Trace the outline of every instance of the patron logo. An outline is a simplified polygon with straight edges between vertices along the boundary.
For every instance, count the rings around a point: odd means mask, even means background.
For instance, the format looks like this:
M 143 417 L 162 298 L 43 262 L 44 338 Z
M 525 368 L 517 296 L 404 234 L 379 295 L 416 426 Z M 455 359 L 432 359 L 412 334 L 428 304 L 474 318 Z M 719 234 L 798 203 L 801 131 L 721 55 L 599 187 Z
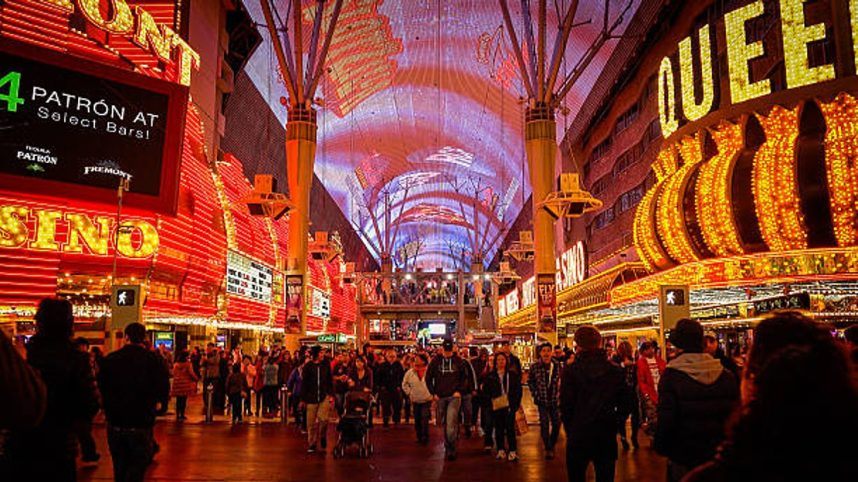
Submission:
M 109 175 L 123 178 L 131 181 L 132 176 L 129 172 L 123 171 L 115 161 L 106 160 L 104 161 L 99 161 L 95 166 L 85 166 L 84 169 L 83 175 L 100 174 Z
M 48 149 L 27 145 L 22 149 L 17 151 L 16 155 L 16 159 L 31 163 L 35 163 L 53 165 L 57 165 L 58 161 L 58 158 L 52 154 L 50 149 Z

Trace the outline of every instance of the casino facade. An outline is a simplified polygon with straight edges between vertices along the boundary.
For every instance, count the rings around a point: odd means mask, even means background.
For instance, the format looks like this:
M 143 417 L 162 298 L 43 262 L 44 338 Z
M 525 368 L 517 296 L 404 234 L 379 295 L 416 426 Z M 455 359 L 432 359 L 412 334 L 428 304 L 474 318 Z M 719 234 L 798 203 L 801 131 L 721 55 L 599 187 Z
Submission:
M 597 87 L 565 134 L 564 169 L 580 172 L 587 190 L 604 202 L 602 210 L 562 225 L 563 252 L 582 240 L 587 247 L 586 278 L 557 292 L 558 325 L 570 332 L 578 325 L 592 323 L 614 338 L 639 340 L 659 336 L 659 288 L 664 285 L 687 286 L 690 291 L 690 315 L 732 343 L 743 344 L 749 327 L 765 312 L 780 308 L 794 308 L 831 323 L 833 330 L 858 319 L 858 213 L 855 163 L 858 158 L 858 83 L 855 70 L 858 47 L 858 3 L 835 1 L 756 0 L 752 1 L 658 2 L 639 13 L 631 27 L 642 35 L 621 40 L 610 62 L 625 67 L 604 70 Z M 534 307 L 515 301 L 519 308 L 500 318 L 501 332 L 533 332 Z M 528 301 L 520 286 L 500 297 L 510 307 L 509 296 Z
M 12 142 L 0 144 L 5 166 L 0 174 L 0 327 L 19 336 L 32 335 L 34 310 L 40 298 L 56 296 L 69 299 L 74 307 L 78 332 L 100 345 L 110 330 L 110 295 L 112 284 L 138 286 L 142 297 L 140 316 L 157 341 L 184 345 L 206 341 L 251 346 L 278 341 L 302 328 L 287 321 L 290 309 L 306 309 L 306 334 L 354 334 L 355 305 L 353 289 L 340 281 L 345 265 L 342 255 L 309 260 L 311 273 L 306 294 L 290 290 L 285 273 L 288 231 L 287 221 L 252 216 L 243 200 L 254 190 L 243 163 L 257 163 L 255 159 L 240 159 L 220 148 L 223 126 L 223 101 L 233 89 L 229 82 L 256 45 L 252 39 L 239 43 L 236 31 L 251 22 L 245 11 L 225 1 L 193 7 L 186 1 L 115 0 L 109 13 L 102 2 L 85 0 L 11 0 L 0 4 L 0 102 L 9 104 L 0 117 L 0 128 L 13 130 Z M 195 27 L 226 36 L 218 50 L 194 50 Z M 216 93 L 202 79 L 218 78 Z

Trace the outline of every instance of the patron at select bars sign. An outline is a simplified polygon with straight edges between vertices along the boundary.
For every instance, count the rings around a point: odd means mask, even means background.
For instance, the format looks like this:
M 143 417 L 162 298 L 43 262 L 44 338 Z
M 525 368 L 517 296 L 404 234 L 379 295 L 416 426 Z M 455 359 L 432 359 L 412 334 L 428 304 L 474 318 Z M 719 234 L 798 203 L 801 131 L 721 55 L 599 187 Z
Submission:
M 169 211 L 174 203 L 177 176 L 174 171 L 181 146 L 181 131 L 186 104 L 187 89 L 172 83 L 106 67 L 85 67 L 86 62 L 75 60 L 68 68 L 51 53 L 32 48 L 18 50 L 18 44 L 0 44 L 0 173 L 7 178 L 0 186 L 13 190 L 20 189 L 22 180 L 9 179 L 10 175 L 31 178 L 25 182 L 30 192 L 92 200 L 103 200 L 111 204 L 116 204 L 116 190 L 121 177 L 130 180 L 130 194 L 139 196 L 140 201 L 148 200 L 147 207 L 156 204 Z M 85 188 L 58 189 L 56 183 L 74 184 Z M 38 182 L 53 184 L 46 189 L 38 190 Z M 98 193 L 87 192 L 88 188 L 100 188 Z
M 681 119 L 691 122 L 701 118 L 717 108 L 744 102 L 773 93 L 773 83 L 771 78 L 757 78 L 751 67 L 753 62 L 774 54 L 765 50 L 761 29 L 748 29 L 751 25 L 765 15 L 768 5 L 780 14 L 781 43 L 779 52 L 784 64 L 784 89 L 792 89 L 835 79 L 837 75 L 855 75 L 854 66 L 837 65 L 827 56 L 810 57 L 810 48 L 823 42 L 831 42 L 853 59 L 858 58 L 858 0 L 830 0 L 831 21 L 809 24 L 810 18 L 805 14 L 806 0 L 757 0 L 723 14 L 724 31 L 716 33 L 715 25 L 704 25 L 680 42 L 677 55 L 664 57 L 661 62 L 658 78 L 658 107 L 662 132 L 666 138 L 679 128 Z M 719 83 L 715 78 L 718 72 L 713 63 L 718 61 L 713 53 L 717 44 L 715 36 L 724 34 L 729 82 Z M 834 42 L 833 32 L 850 31 L 852 37 L 838 43 Z M 719 97 L 716 88 L 719 84 L 726 85 L 728 98 Z M 834 25 L 834 22 L 842 22 L 849 25 Z M 834 58 L 843 60 L 844 56 Z

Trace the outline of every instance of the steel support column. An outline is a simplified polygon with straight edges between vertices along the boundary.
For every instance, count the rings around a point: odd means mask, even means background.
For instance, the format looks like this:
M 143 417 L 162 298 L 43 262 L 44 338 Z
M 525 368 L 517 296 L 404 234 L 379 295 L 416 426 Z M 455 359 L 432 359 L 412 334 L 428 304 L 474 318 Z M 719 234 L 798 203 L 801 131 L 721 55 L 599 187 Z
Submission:
M 555 279 L 555 244 L 554 219 L 547 211 L 537 206 L 550 193 L 555 190 L 555 170 L 557 143 L 556 138 L 556 125 L 553 109 L 545 103 L 537 102 L 526 109 L 525 117 L 525 146 L 529 167 L 532 190 L 534 250 L 534 273 L 538 289 L 540 279 Z M 552 333 L 538 332 L 542 321 L 537 303 L 536 330 L 538 335 L 556 343 L 556 315 L 552 311 L 554 329 Z
M 286 130 L 286 153 L 287 175 L 290 197 L 295 206 L 289 217 L 288 275 L 293 276 L 300 276 L 302 280 L 302 300 L 306 300 L 307 290 L 308 241 L 310 210 L 310 195 L 313 179 L 317 132 L 316 112 L 311 108 L 297 106 L 289 109 Z M 302 305 L 301 314 L 301 335 L 306 334 L 306 316 Z

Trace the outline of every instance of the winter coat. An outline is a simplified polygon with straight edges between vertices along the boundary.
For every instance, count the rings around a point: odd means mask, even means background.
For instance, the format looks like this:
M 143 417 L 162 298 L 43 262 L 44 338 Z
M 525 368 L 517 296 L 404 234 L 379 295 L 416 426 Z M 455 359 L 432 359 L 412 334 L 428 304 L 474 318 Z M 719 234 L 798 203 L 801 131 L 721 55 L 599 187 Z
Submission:
M 80 420 L 91 420 L 99 408 L 98 397 L 89 355 L 78 351 L 68 339 L 45 338 L 37 334 L 30 341 L 27 346 L 27 362 L 40 376 L 47 391 L 47 403 L 42 420 L 35 428 L 19 430 L 11 434 L 4 448 L 11 460 L 17 459 L 30 461 L 45 454 L 50 454 L 45 460 L 52 460 L 73 458 L 76 451 L 76 442 L 73 432 L 73 424 Z M 3 392 L 0 397 L 10 397 L 9 393 Z
M 564 368 L 561 383 L 561 402 L 560 407 L 569 446 L 588 450 L 601 456 L 617 458 L 616 437 L 617 410 L 624 384 L 622 369 L 608 361 L 604 349 L 580 353 L 574 362 Z
M 659 403 L 654 445 L 657 452 L 668 457 L 673 462 L 689 467 L 694 467 L 712 458 L 725 433 L 725 422 L 740 400 L 738 383 L 732 373 L 724 369 L 720 361 L 707 354 L 699 353 L 685 353 L 671 361 L 662 375 L 659 385 Z
M 277 386 L 279 381 L 278 372 L 279 368 L 277 364 L 266 363 L 263 370 L 264 376 L 264 386 Z
M 531 366 L 528 378 L 528 383 L 534 402 L 537 406 L 548 407 L 556 407 L 559 403 L 559 387 L 563 369 L 563 365 L 553 360 L 546 364 L 540 360 Z
M 265 385 L 264 371 L 265 365 L 260 359 L 255 365 L 255 377 L 254 381 L 252 385 L 253 390 L 258 393 L 262 390 Z
M 232 396 L 245 394 L 249 389 L 246 378 L 243 374 L 239 373 L 232 373 L 228 378 L 226 386 L 226 393 Z
M 130 344 L 104 358 L 98 377 L 99 387 L 103 394 L 105 415 L 109 424 L 123 428 L 148 428 L 154 426 L 157 403 L 167 398 L 170 388 L 168 374 L 163 364 L 155 354 L 138 345 Z
M 646 357 L 640 356 L 637 361 L 637 373 L 638 387 L 642 397 L 648 397 L 654 404 L 658 404 L 658 387 L 653 377 L 648 363 Z M 656 354 L 655 359 L 659 373 L 663 373 L 665 369 L 665 363 L 663 359 Z
M 427 403 L 432 401 L 432 395 L 429 390 L 426 381 L 428 370 L 424 374 L 422 379 L 415 369 L 409 369 L 404 376 L 402 383 L 402 389 L 406 396 L 408 396 L 412 403 Z
M 173 367 L 173 378 L 171 395 L 174 397 L 188 397 L 196 394 L 197 390 L 197 384 L 198 378 L 194 372 L 190 362 L 176 362 Z
M 0 398 L 0 430 L 14 428 L 24 428 L 36 426 L 42 420 L 47 404 L 47 390 L 39 375 L 19 354 L 4 333 L 0 330 L 0 393 L 4 394 Z
M 442 398 L 451 397 L 456 391 L 463 395 L 471 391 L 470 385 L 471 385 L 467 370 L 462 359 L 456 353 L 452 357 L 446 358 L 441 355 L 432 360 L 427 370 L 427 386 L 432 394 Z
M 517 412 L 521 405 L 522 395 L 522 387 L 520 374 L 514 371 L 509 370 L 505 372 L 502 380 L 498 371 L 493 371 L 486 376 L 485 387 L 485 392 L 489 399 L 493 399 L 506 394 L 508 398 L 509 406 L 509 410 L 513 412 Z
M 377 368 L 377 375 L 374 380 L 376 384 L 376 389 L 392 392 L 400 388 L 405 373 L 404 369 L 399 361 L 395 361 L 392 363 L 386 361 Z
M 292 372 L 289 376 L 287 383 L 287 390 L 292 394 L 301 394 L 302 374 L 301 374 L 303 367 L 299 366 L 294 368 Z
M 360 378 L 356 369 L 352 369 L 349 374 L 349 378 L 355 384 L 347 389 L 351 391 L 362 391 L 367 389 L 371 392 L 376 388 L 373 372 L 369 368 L 365 368 L 363 378 Z
M 328 397 L 333 396 L 333 388 L 330 364 L 323 360 L 321 363 L 314 362 L 310 362 L 305 365 L 302 372 L 301 392 L 300 397 L 303 402 L 307 404 L 317 404 L 322 402 Z
M 207 380 L 217 378 L 219 378 L 220 374 L 219 362 L 220 362 L 217 351 L 215 351 L 209 354 L 204 354 L 201 363 L 202 377 Z

